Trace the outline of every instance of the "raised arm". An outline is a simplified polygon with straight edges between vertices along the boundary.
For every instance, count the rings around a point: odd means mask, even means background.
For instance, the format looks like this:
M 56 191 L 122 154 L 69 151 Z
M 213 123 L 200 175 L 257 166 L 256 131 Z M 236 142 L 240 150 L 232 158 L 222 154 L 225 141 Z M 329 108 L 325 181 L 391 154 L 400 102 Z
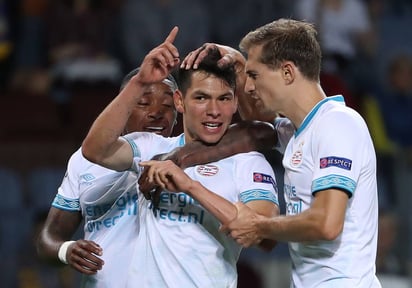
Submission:
M 129 82 L 119 94 L 104 110 L 96 119 L 91 128 L 82 145 L 82 152 L 85 158 L 90 161 L 114 170 L 125 170 L 131 167 L 133 159 L 133 154 L 130 145 L 124 140 L 120 136 L 124 130 L 129 117 L 144 89 L 148 85 L 162 81 L 180 62 L 178 52 L 176 48 L 173 44 L 178 31 L 178 27 L 174 27 L 164 42 L 155 48 L 147 54 L 142 63 L 139 71 Z

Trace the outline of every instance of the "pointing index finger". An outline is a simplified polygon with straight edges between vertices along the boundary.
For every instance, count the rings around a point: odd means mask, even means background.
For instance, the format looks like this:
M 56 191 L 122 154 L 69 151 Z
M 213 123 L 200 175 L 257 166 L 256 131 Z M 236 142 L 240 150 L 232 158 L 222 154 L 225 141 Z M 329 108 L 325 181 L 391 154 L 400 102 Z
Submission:
M 165 40 L 165 42 L 169 42 L 172 43 L 174 42 L 179 29 L 176 25 L 171 31 Z

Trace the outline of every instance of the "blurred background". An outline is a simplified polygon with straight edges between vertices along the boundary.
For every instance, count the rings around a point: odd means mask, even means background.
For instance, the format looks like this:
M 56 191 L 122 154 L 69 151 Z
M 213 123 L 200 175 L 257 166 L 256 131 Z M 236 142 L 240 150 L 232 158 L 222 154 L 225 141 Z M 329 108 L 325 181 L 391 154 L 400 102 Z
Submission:
M 205 42 L 216 42 L 237 47 L 240 40 L 248 31 L 280 17 L 303 19 L 313 22 L 318 29 L 323 53 L 321 83 L 328 95 L 343 94 L 348 104 L 364 116 L 373 138 L 378 158 L 378 174 L 380 214 L 377 272 L 384 287 L 412 287 L 412 218 L 409 212 L 412 198 L 412 0 L 402 0 L 163 0 L 0 0 L 0 257 L 0 287 L 78 287 L 79 275 L 70 268 L 55 268 L 42 263 L 36 257 L 34 242 L 64 175 L 69 157 L 80 145 L 94 119 L 117 94 L 122 76 L 139 65 L 146 53 L 162 42 L 173 26 L 178 25 L 180 29 L 175 43 L 182 56 Z M 239 261 L 239 287 L 288 287 L 290 263 L 286 244 L 281 244 L 272 253 L 264 253 L 254 249 L 245 249 Z M 268 156 L 278 177 L 279 194 L 282 194 L 282 169 L 279 156 L 274 153 Z M 181 126 L 176 127 L 174 134 L 181 133 Z

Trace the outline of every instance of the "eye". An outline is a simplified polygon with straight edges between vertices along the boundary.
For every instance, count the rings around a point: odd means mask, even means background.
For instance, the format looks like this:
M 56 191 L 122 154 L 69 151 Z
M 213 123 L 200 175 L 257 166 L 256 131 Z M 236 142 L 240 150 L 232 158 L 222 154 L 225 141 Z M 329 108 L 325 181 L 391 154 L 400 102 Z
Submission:
M 224 94 L 226 95 L 221 95 L 218 99 L 218 100 L 223 102 L 232 101 L 233 99 L 233 95 L 229 94 Z
M 174 105 L 173 104 L 165 103 L 164 102 L 163 106 L 169 109 L 174 109 Z
M 203 95 L 198 95 L 193 98 L 199 101 L 203 101 L 206 100 L 206 97 Z
M 247 74 L 249 78 L 252 78 L 250 79 L 256 80 L 257 78 L 257 73 L 252 72 L 248 72 Z
M 137 105 L 140 106 L 149 106 L 149 102 L 145 101 L 138 101 Z

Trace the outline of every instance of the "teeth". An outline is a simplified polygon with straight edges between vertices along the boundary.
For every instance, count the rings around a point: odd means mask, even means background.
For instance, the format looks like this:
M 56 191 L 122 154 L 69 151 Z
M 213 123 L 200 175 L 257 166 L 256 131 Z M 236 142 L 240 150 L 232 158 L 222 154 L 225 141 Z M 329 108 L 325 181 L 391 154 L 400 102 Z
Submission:
M 214 128 L 219 126 L 219 124 L 215 123 L 205 123 L 205 126 Z
M 152 130 L 156 130 L 160 131 L 164 129 L 163 127 L 148 127 L 146 128 Z

